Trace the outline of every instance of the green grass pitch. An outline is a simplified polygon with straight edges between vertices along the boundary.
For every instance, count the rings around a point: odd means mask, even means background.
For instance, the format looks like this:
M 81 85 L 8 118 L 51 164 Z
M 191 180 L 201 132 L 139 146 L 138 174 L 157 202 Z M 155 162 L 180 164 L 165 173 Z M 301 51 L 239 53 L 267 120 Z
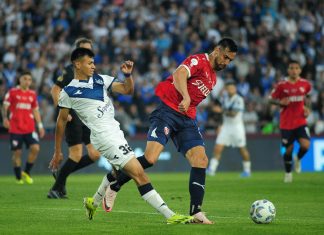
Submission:
M 0 183 L 0 234 L 90 234 L 122 234 L 127 235 L 131 234 L 192 235 L 196 234 L 203 235 L 211 234 L 236 235 L 251 235 L 278 234 L 282 235 L 295 234 L 324 234 L 324 173 L 309 173 L 295 174 L 293 184 L 283 184 L 283 172 L 255 172 L 250 179 L 240 179 L 237 173 L 224 173 L 220 172 L 214 177 L 207 177 L 205 198 L 203 208 L 207 213 L 208 217 L 216 222 L 214 225 L 167 225 L 164 218 L 142 200 L 133 181 L 125 186 L 118 194 L 114 208 L 111 213 L 104 212 L 100 207 L 95 215 L 94 220 L 90 221 L 86 218 L 82 203 L 83 196 L 92 196 L 101 181 L 103 174 L 75 174 L 70 176 L 68 180 L 68 200 L 50 200 L 45 197 L 53 181 L 52 177 L 35 175 L 33 185 L 16 185 L 13 176 L 0 176 Z M 181 213 L 188 213 L 189 202 L 188 183 L 189 173 L 166 173 L 162 174 L 148 173 L 154 186 L 172 210 Z M 273 202 L 277 211 L 276 219 L 273 223 L 266 225 L 255 224 L 249 217 L 249 208 L 253 201 L 264 198 Z

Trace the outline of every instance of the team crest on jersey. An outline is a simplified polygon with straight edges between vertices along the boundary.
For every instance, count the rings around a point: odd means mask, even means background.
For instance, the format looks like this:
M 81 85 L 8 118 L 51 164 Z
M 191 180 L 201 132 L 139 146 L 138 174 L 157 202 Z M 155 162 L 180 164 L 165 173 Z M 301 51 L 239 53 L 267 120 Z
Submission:
M 31 96 L 28 97 L 28 98 L 31 103 L 33 101 L 33 97 Z
M 102 85 L 103 85 L 103 81 L 99 79 L 95 79 L 95 83 Z
M 302 93 L 304 93 L 305 92 L 305 88 L 303 87 L 301 87 L 299 88 Z
M 194 58 L 192 59 L 191 60 L 190 66 L 192 66 L 190 67 L 197 65 L 198 64 L 198 60 Z
M 166 135 L 170 134 L 168 133 L 170 132 L 168 127 L 164 127 L 164 134 Z

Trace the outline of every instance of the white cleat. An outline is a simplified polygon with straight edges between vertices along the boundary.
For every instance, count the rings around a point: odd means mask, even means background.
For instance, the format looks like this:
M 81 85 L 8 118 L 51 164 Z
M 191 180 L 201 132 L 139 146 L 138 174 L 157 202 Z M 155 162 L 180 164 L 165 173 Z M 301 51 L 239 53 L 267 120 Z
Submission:
M 294 163 L 295 165 L 295 172 L 297 173 L 301 173 L 301 161 L 297 158 L 296 158 Z
M 103 198 L 102 204 L 103 208 L 106 212 L 111 212 L 114 204 L 115 199 L 117 195 L 117 192 L 111 189 L 109 185 L 106 190 L 105 194 Z
M 293 176 L 291 172 L 289 173 L 285 173 L 284 182 L 285 183 L 292 183 L 293 179 Z
M 206 217 L 205 213 L 201 212 L 199 212 L 193 215 L 194 219 L 193 218 L 193 223 L 206 224 L 213 224 L 215 223 L 211 221 Z

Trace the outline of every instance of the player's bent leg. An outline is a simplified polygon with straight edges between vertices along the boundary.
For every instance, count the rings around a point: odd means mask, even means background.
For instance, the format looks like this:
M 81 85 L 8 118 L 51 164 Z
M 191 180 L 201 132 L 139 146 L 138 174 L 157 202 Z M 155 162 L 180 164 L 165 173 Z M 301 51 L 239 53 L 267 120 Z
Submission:
M 205 152 L 205 148 L 202 146 L 197 146 L 192 148 L 187 151 L 186 156 L 191 166 L 192 166 L 190 174 L 189 186 L 190 198 L 190 215 L 196 218 L 196 222 L 207 224 L 211 224 L 214 223 L 207 219 L 207 218 L 201 211 L 202 204 L 204 196 L 205 188 L 206 168 L 208 164 L 208 158 Z
M 30 172 L 33 166 L 35 161 L 37 158 L 40 148 L 39 144 L 32 144 L 31 146 L 30 144 L 30 149 L 27 160 L 24 171 L 22 171 L 22 177 L 24 181 L 28 184 L 33 184 L 33 180 L 30 175 Z
M 298 152 L 297 157 L 295 160 L 294 165 L 296 173 L 301 173 L 301 159 L 304 157 L 308 150 L 310 146 L 310 142 L 309 139 L 303 138 L 301 138 L 297 141 L 299 141 L 300 147 Z
M 147 141 L 147 143 L 144 155 L 146 159 L 148 162 L 149 163 L 153 165 L 156 163 L 160 155 L 164 148 L 164 146 L 158 142 L 154 141 Z
M 206 172 L 209 175 L 214 176 L 216 173 L 217 169 L 219 165 L 219 162 L 221 158 L 221 155 L 224 149 L 224 145 L 220 144 L 216 144 L 214 148 L 214 157 L 210 159 L 210 162 L 208 168 Z
M 100 153 L 94 148 L 92 144 L 90 144 L 86 145 L 86 146 L 88 154 L 83 155 L 79 161 L 78 161 L 76 166 L 75 167 L 72 171 L 71 173 L 88 166 L 92 164 L 97 160 L 100 158 Z

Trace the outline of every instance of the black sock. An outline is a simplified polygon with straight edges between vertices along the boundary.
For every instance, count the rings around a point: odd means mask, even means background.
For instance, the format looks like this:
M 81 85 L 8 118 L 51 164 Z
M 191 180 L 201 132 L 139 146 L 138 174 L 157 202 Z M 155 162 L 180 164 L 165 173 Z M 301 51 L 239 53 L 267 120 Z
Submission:
M 191 168 L 189 184 L 190 200 L 190 215 L 193 215 L 201 211 L 201 208 L 203 201 L 205 189 L 206 168 L 199 168 L 193 167 Z
M 147 184 L 140 186 L 138 186 L 138 189 L 141 195 L 142 196 L 146 194 L 148 192 L 152 190 L 153 190 L 153 185 L 152 187 L 151 183 L 147 183 Z
M 308 150 L 309 149 L 305 149 L 300 147 L 297 155 L 298 159 L 301 160 L 304 156 Z
M 14 167 L 14 172 L 17 180 L 20 180 L 21 178 L 21 167 Z
M 78 163 L 68 158 L 64 164 L 59 171 L 59 173 L 57 177 L 56 181 L 53 187 L 51 188 L 54 190 L 62 191 L 66 183 L 66 179 L 68 176 L 73 170 Z
M 26 162 L 25 169 L 24 171 L 29 175 L 30 175 L 30 171 L 32 168 L 34 164 L 35 163 L 32 163 Z
M 111 189 L 117 192 L 120 190 L 121 186 L 125 184 L 126 183 L 131 180 L 131 177 L 130 177 L 125 173 L 123 171 L 119 171 L 117 175 L 117 182 L 111 185 Z M 137 159 L 140 163 L 142 165 L 143 169 L 146 169 L 154 165 L 150 163 L 149 163 L 145 157 L 144 155 L 142 156 L 137 158 Z
M 90 158 L 88 154 L 87 154 L 85 155 L 84 155 L 72 171 L 73 172 L 74 172 L 87 166 L 92 164 L 93 163 L 95 162 Z
M 292 168 L 292 154 L 289 155 L 285 153 L 283 158 L 284 160 L 284 164 L 286 173 L 290 173 Z

